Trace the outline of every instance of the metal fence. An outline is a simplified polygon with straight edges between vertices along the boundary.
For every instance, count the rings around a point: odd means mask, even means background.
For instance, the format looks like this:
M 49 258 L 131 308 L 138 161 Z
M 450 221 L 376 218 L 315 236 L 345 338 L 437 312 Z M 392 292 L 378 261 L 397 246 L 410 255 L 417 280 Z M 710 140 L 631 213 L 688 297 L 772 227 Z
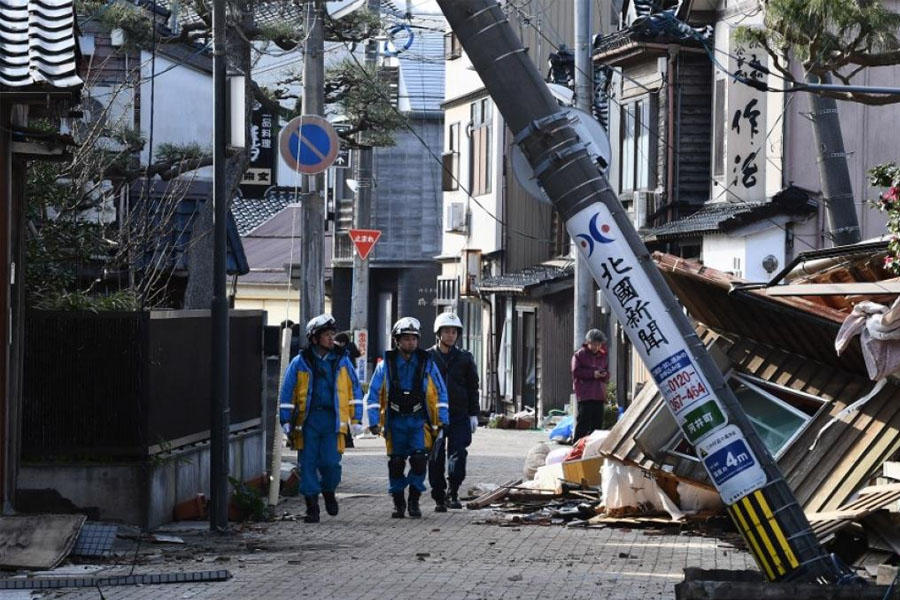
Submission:
M 211 325 L 208 311 L 89 313 L 32 311 L 26 316 L 22 436 L 23 459 L 59 459 L 137 458 L 208 439 L 210 423 L 211 373 L 210 351 Z M 230 323 L 231 413 L 232 431 L 257 426 L 261 420 L 264 386 L 263 313 L 255 311 L 232 311 Z

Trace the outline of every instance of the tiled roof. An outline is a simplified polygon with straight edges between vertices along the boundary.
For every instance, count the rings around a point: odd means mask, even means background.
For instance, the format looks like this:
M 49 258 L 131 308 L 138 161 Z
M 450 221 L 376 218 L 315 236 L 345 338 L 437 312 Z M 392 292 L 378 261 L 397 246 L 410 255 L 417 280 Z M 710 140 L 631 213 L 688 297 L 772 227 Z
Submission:
M 231 208 L 237 227 L 240 236 L 245 236 L 280 212 L 291 203 L 299 201 L 295 199 L 295 188 L 273 187 L 266 191 L 262 199 L 256 199 L 234 198 Z
M 484 279 L 478 286 L 479 291 L 498 293 L 513 293 L 517 294 L 526 293 L 538 286 L 545 285 L 574 277 L 574 262 L 567 259 L 549 261 L 511 273 L 502 274 L 497 276 Z
M 1 0 L 0 5 L 0 85 L 17 88 L 26 86 L 47 84 L 57 88 L 79 87 L 83 83 L 77 73 L 77 49 L 75 33 L 75 16 L 72 0 Z
M 651 229 L 643 238 L 647 241 L 670 239 L 681 237 L 695 237 L 707 233 L 725 233 L 753 223 L 780 215 L 804 216 L 813 213 L 817 207 L 813 192 L 794 186 L 790 186 L 774 196 L 770 202 L 718 202 L 708 204 L 690 216 Z

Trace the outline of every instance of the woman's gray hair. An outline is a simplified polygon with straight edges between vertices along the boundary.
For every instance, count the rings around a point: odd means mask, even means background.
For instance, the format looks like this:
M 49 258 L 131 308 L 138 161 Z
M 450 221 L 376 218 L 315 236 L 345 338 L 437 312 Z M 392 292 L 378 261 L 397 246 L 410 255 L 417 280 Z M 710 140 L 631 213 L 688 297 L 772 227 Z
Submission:
M 585 335 L 585 341 L 589 343 L 592 342 L 603 343 L 607 341 L 605 335 L 600 330 L 596 329 L 590 329 Z

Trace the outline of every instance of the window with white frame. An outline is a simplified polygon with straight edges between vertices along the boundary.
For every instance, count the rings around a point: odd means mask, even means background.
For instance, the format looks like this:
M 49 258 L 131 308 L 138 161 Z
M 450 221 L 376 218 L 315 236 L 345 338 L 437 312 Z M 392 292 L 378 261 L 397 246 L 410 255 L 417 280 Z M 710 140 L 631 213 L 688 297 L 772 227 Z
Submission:
M 470 133 L 469 190 L 474 195 L 483 195 L 491 192 L 491 142 L 492 102 L 488 97 L 475 102 L 470 105 Z
M 620 154 L 621 159 L 620 176 L 620 188 L 622 192 L 650 189 L 656 185 L 656 146 L 658 125 L 656 121 L 656 112 L 652 96 L 646 96 L 639 99 L 622 104 L 621 111 Z
M 443 155 L 443 191 L 454 191 L 458 189 L 459 185 L 459 141 L 460 123 L 457 122 L 449 125 L 447 132 L 446 139 L 447 149 Z

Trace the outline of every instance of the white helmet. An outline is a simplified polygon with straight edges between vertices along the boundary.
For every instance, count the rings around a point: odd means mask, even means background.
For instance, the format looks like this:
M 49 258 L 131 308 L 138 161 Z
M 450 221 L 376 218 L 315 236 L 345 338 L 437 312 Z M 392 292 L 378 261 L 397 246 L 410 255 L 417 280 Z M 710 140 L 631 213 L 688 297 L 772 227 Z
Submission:
M 404 334 L 412 334 L 418 336 L 420 335 L 421 324 L 418 320 L 412 317 L 404 317 L 400 319 L 393 325 L 391 333 L 392 337 L 397 338 Z
M 442 327 L 454 327 L 459 329 L 461 334 L 463 327 L 462 323 L 457 315 L 451 312 L 444 312 L 437 316 L 434 322 L 434 333 L 438 335 Z
M 335 318 L 330 314 L 324 313 L 315 317 L 308 322 L 306 326 L 306 337 L 311 340 L 312 337 L 326 330 L 330 329 L 335 331 L 337 330 Z

